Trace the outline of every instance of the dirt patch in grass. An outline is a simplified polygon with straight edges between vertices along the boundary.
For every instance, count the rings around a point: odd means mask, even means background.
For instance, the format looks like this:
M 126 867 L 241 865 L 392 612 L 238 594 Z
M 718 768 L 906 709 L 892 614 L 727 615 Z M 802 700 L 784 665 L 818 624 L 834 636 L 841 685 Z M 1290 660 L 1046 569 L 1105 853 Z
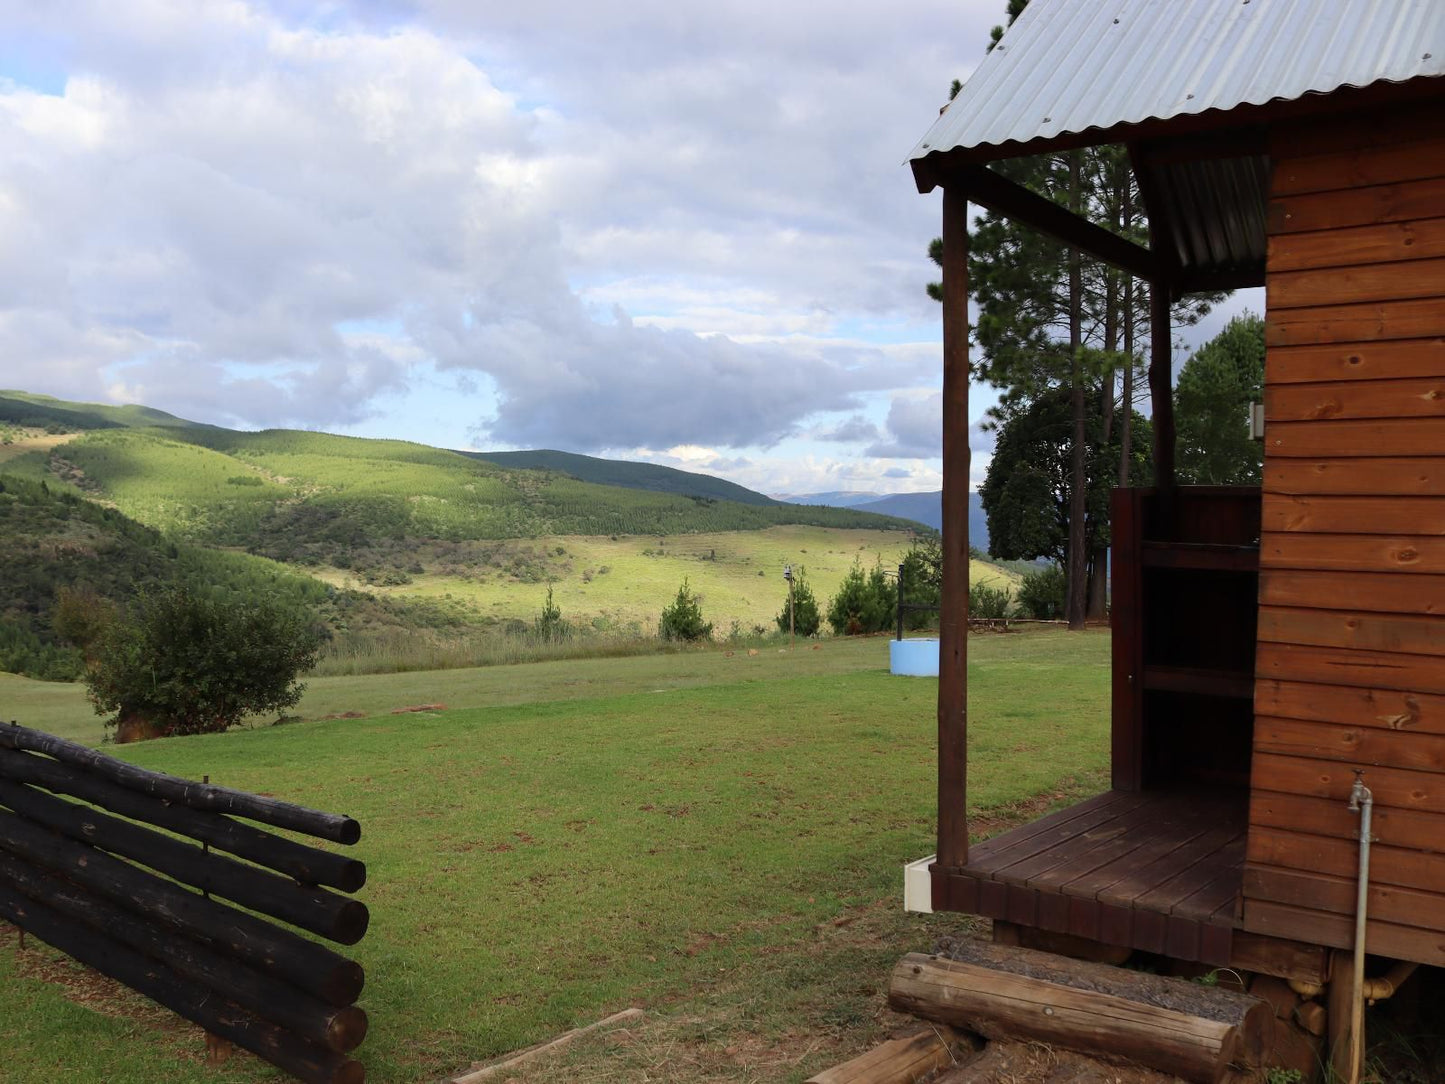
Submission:
M 946 1071 L 932 1078 L 931 1084 L 1175 1084 L 1177 1077 L 1126 1063 L 1115 1064 L 1045 1044 L 1033 1042 L 996 1041 L 988 1043 L 985 1048 L 955 1069 Z

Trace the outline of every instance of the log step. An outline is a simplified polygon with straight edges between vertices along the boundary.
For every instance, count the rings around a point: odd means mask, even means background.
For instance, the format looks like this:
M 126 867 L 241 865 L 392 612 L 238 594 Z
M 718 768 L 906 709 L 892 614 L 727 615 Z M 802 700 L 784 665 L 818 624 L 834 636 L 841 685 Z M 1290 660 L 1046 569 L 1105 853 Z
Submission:
M 951 1065 L 954 1060 L 950 1047 L 957 1037 L 951 1028 L 941 1027 L 910 1036 L 886 1041 L 855 1058 L 809 1077 L 805 1084 L 912 1084 L 937 1069 Z
M 1085 1052 L 1117 1056 L 1194 1081 L 1217 1084 L 1233 1066 L 1259 1066 L 1275 1014 L 1265 1002 L 1250 996 L 1192 982 L 1076 960 L 1024 948 L 970 940 L 955 947 L 955 959 L 911 953 L 895 966 L 890 985 L 890 1006 L 920 1017 L 974 1031 L 987 1037 L 1037 1040 Z

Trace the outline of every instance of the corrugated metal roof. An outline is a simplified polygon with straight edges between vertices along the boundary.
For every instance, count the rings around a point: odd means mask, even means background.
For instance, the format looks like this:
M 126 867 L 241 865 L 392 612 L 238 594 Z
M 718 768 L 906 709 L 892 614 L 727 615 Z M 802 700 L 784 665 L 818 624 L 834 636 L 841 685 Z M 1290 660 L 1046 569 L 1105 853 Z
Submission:
M 949 150 L 1045 140 L 1065 134 L 1268 102 L 1374 83 L 1445 75 L 1445 0 L 1033 0 L 912 152 L 910 160 Z

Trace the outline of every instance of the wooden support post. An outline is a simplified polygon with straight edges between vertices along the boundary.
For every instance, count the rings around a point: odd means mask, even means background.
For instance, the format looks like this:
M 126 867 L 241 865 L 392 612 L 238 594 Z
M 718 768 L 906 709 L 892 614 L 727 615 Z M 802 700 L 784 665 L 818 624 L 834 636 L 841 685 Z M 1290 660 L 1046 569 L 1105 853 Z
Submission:
M 961 868 L 967 864 L 968 842 L 966 807 L 968 575 L 969 571 L 968 506 L 970 488 L 968 319 L 968 200 L 965 191 L 950 185 L 943 192 L 943 450 L 942 583 L 940 605 L 940 663 L 937 711 L 938 733 L 938 832 L 936 862 L 940 868 Z
M 1332 953 L 1331 974 L 1327 995 L 1327 1035 L 1331 1080 L 1342 1082 L 1356 1080 L 1352 1073 L 1353 985 L 1354 979 L 1353 956 L 1352 951 L 1338 950 Z
M 1172 337 L 1170 295 L 1168 283 L 1161 278 L 1150 282 L 1151 350 L 1148 377 L 1150 387 L 1154 441 L 1154 464 L 1156 485 L 1167 501 L 1167 491 L 1175 487 L 1175 431 L 1172 397 Z

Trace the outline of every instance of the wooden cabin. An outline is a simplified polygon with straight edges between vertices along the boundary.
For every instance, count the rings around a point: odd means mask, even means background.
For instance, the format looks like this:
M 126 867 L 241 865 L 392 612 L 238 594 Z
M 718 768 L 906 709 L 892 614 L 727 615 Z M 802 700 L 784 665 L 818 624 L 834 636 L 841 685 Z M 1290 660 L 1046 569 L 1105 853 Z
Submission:
M 1320 984 L 1330 977 L 1330 951 L 1354 947 L 1360 817 L 1347 804 L 1359 769 L 1374 798 L 1366 949 L 1388 959 L 1445 965 L 1445 5 L 1436 0 L 1112 0 L 1034 0 L 921 141 L 910 160 L 920 191 L 944 190 L 944 600 L 939 697 L 938 850 L 930 871 L 933 906 L 1096 942 Z M 1112 790 L 1032 824 L 970 846 L 967 819 L 966 607 L 968 450 L 967 226 L 972 203 L 1018 218 L 1139 277 L 1152 292 L 1152 410 L 1155 423 L 1156 487 L 1116 490 L 1112 506 L 1113 584 Z M 1168 301 L 1195 291 L 1264 285 L 1267 338 L 1263 488 L 1184 488 L 1174 483 Z M 1104 143 L 1126 145 L 1151 222 L 1148 248 L 1109 233 L 1014 185 L 988 164 L 1016 156 Z

